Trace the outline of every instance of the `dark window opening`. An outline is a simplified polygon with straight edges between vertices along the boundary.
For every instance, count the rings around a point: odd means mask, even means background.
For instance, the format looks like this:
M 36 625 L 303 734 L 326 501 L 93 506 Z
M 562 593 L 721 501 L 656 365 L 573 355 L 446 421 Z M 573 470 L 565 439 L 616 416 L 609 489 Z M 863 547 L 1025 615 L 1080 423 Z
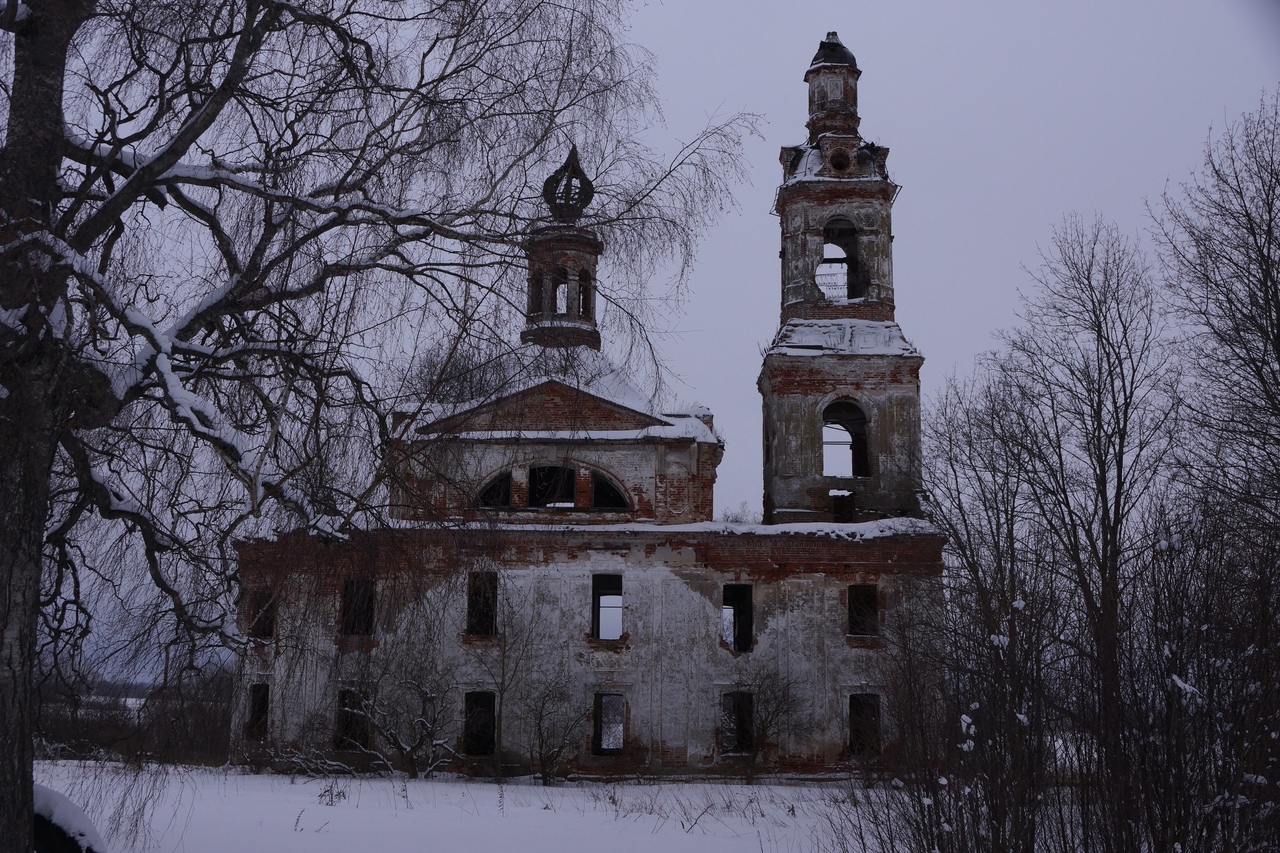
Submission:
M 495 750 L 495 693 L 487 691 L 465 692 L 464 699 L 464 714 L 462 744 L 462 750 L 464 754 L 475 756 L 492 755 Z
M 852 694 L 849 698 L 849 751 L 852 756 L 863 757 L 878 755 L 880 751 L 880 697 L 876 694 Z
M 621 753 L 624 743 L 626 706 L 624 696 L 620 694 L 596 693 L 595 697 L 594 720 L 593 753 L 597 755 L 609 755 Z
M 344 581 L 341 608 L 341 633 L 347 635 L 368 636 L 373 634 L 375 606 L 375 581 L 366 579 L 348 579 Z
M 552 280 L 552 307 L 555 315 L 562 316 L 569 313 L 568 270 L 564 267 L 558 266 L 553 269 Z
M 270 640 L 275 637 L 276 607 L 275 595 L 269 590 L 254 590 L 249 592 L 248 609 L 248 636 L 253 639 Z
M 592 472 L 592 507 L 604 509 L 627 509 L 628 505 L 625 497 L 619 488 L 614 485 L 608 478 L 598 472 Z
M 341 689 L 339 693 L 339 706 L 336 721 L 334 740 L 334 748 L 339 750 L 368 749 L 370 744 L 370 727 L 366 709 L 366 696 L 360 691 L 353 689 Z
M 622 576 L 614 574 L 592 575 L 592 637 L 603 640 L 618 640 L 622 634 Z
M 575 469 L 571 467 L 550 466 L 530 467 L 529 480 L 529 497 L 528 506 L 533 507 L 547 507 L 572 508 L 575 504 Z
M 753 644 L 753 619 L 752 586 L 748 584 L 726 584 L 723 589 L 722 614 L 722 637 L 734 652 L 750 652 Z
M 870 473 L 866 415 L 860 407 L 849 401 L 838 401 L 827 406 L 823 413 L 823 475 L 831 477 L 869 477 Z
M 855 497 L 851 492 L 844 490 L 831 490 L 828 495 L 831 499 L 832 520 L 837 523 L 849 523 L 855 521 L 856 507 Z
M 869 278 L 859 259 L 857 232 L 852 223 L 844 219 L 834 219 L 826 225 L 823 232 L 824 256 L 819 269 L 819 283 L 828 297 L 853 299 L 865 297 L 868 289 Z
M 876 636 L 879 632 L 879 611 L 877 586 L 873 584 L 857 584 L 848 587 L 848 634 L 858 636 Z
M 247 740 L 263 740 L 267 738 L 268 733 L 270 710 L 270 688 L 268 684 L 258 683 L 250 685 L 249 694 L 249 706 L 244 729 L 244 735 Z
M 466 635 L 491 636 L 497 634 L 497 612 L 498 574 L 492 571 L 477 571 L 468 574 Z
M 753 693 L 742 691 L 723 693 L 721 707 L 722 750 L 727 753 L 738 753 L 749 752 L 753 745 Z
M 480 507 L 498 508 L 511 506 L 512 484 L 512 476 L 510 470 L 500 474 L 483 487 L 478 496 L 477 502 Z
M 529 294 L 528 315 L 531 317 L 541 317 L 545 312 L 543 301 L 543 287 L 542 272 L 538 271 L 530 277 L 529 284 Z
M 577 313 L 583 320 L 595 320 L 595 296 L 591 289 L 591 270 L 581 269 L 577 274 Z

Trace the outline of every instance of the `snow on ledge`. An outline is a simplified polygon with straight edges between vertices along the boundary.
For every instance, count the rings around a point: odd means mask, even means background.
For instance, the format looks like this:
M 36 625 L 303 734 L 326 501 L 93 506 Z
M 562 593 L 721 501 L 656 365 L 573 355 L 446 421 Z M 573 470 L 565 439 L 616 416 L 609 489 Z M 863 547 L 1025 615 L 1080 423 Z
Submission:
M 790 536 L 810 536 L 851 541 L 862 541 L 887 537 L 940 535 L 939 529 L 929 521 L 917 518 L 897 517 L 857 523 L 807 522 L 768 525 L 721 522 L 703 522 L 683 524 L 661 524 L 641 521 L 612 524 L 555 524 L 466 522 L 446 523 L 394 520 L 389 526 L 400 529 L 430 529 L 434 528 L 499 530 L 508 532 L 535 531 L 587 534 L 598 533 L 632 533 L 689 534 L 704 533 L 725 535 Z
M 806 320 L 794 319 L 788 321 L 778 332 L 768 350 L 770 354 L 805 356 L 829 354 L 870 355 L 895 355 L 918 356 L 920 352 L 904 336 L 899 326 L 895 322 L 858 319 L 838 319 Z

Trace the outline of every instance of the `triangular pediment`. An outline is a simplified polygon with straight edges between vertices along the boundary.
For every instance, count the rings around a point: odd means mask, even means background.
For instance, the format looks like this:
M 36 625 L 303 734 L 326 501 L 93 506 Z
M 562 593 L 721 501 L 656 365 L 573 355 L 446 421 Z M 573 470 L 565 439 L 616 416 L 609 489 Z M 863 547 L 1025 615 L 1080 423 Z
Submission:
M 420 434 L 434 434 L 484 432 L 555 432 L 576 433 L 610 431 L 632 431 L 670 424 L 669 422 L 584 390 L 553 379 L 458 412 L 419 427 L 416 431 Z

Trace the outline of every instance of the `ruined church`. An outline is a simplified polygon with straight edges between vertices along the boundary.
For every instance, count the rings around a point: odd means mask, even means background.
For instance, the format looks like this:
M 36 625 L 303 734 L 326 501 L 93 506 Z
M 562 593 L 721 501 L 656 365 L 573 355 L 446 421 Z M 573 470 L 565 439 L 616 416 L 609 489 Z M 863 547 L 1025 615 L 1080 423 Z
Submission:
M 803 773 L 873 759 L 893 741 L 883 665 L 897 621 L 940 573 L 943 538 L 922 518 L 918 501 L 921 355 L 894 321 L 891 212 L 897 189 L 886 168 L 888 151 L 860 136 L 855 56 L 830 32 L 808 66 L 808 139 L 781 151 L 782 178 L 775 204 L 781 228 L 781 317 L 757 381 L 763 404 L 763 524 L 716 522 L 713 490 L 725 447 L 706 408 L 656 411 L 605 358 L 597 318 L 597 261 L 608 248 L 580 219 L 591 200 L 592 184 L 574 152 L 544 187 L 549 217 L 527 237 L 527 305 L 517 353 L 520 379 L 477 401 L 427 402 L 404 415 L 386 455 L 394 523 L 334 543 L 299 532 L 240 544 L 242 657 L 233 743 L 243 758 L 316 755 L 357 763 L 379 761 L 403 768 L 581 774 L 737 772 L 745 766 Z

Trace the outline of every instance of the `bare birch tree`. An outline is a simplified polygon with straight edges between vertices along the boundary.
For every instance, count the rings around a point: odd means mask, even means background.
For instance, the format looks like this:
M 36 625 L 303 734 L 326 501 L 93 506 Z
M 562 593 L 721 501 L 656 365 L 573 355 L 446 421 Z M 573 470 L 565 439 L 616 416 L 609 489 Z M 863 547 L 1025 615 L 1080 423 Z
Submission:
M 1207 145 L 1203 167 L 1177 191 L 1166 192 L 1154 215 L 1169 287 L 1188 327 L 1186 348 L 1195 391 L 1188 395 L 1190 414 L 1197 420 L 1201 434 L 1184 449 L 1198 479 L 1208 479 L 1233 501 L 1244 500 L 1267 524 L 1280 525 L 1280 401 L 1280 96 L 1278 92 L 1260 104 L 1259 109 L 1227 127 Z
M 236 581 L 227 543 L 270 521 L 333 533 L 370 498 L 335 469 L 314 471 L 320 448 L 358 442 L 378 448 L 387 437 L 375 360 L 396 354 L 405 324 L 432 334 L 465 323 L 490 323 L 517 304 L 519 238 L 538 218 L 537 190 L 573 140 L 597 173 L 594 217 L 619 261 L 601 287 L 617 326 L 642 322 L 646 275 L 665 258 L 687 273 L 699 227 L 719 211 L 738 169 L 739 117 L 713 125 L 666 160 L 639 143 L 638 133 L 659 119 L 648 56 L 618 39 L 626 9 L 612 0 L 282 3 L 271 0 L 160 4 L 118 0 L 0 2 L 3 70 L 0 96 L 0 523 L 0 743 L 1 835 L 18 851 L 31 847 L 31 700 L 37 619 L 57 638 L 92 618 L 89 580 L 129 585 L 99 544 L 127 539 L 165 636 L 218 638 L 231 633 L 226 616 Z M 306 486 L 309 478 L 325 484 L 321 500 Z

